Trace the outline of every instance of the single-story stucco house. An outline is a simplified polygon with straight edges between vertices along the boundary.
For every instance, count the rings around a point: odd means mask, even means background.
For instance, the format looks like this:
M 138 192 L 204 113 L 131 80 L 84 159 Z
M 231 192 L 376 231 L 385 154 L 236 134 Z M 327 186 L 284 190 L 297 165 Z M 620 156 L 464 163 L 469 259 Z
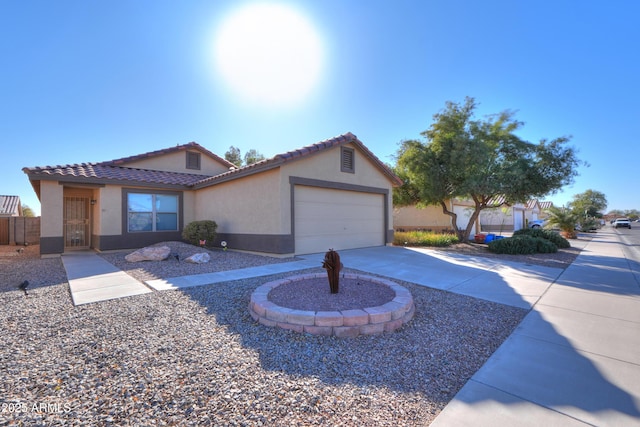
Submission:
M 111 250 L 137 248 L 164 241 L 180 240 L 183 228 L 194 220 L 214 220 L 218 225 L 217 245 L 224 239 L 229 248 L 283 256 L 389 244 L 393 241 L 392 188 L 401 184 L 401 180 L 351 133 L 347 133 L 240 168 L 194 142 L 165 149 L 110 161 L 59 166 L 29 167 L 24 169 L 41 203 L 40 255 L 53 255 L 76 249 Z

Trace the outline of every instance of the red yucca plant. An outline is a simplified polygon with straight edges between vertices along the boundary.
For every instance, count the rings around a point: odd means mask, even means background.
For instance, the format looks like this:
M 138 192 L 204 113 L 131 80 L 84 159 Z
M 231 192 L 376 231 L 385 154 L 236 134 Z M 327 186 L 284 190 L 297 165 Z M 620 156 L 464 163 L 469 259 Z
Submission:
M 339 275 L 342 265 L 340 261 L 340 257 L 338 253 L 331 248 L 325 255 L 324 261 L 322 267 L 327 270 L 327 272 L 330 288 L 330 292 L 333 294 L 339 292 Z

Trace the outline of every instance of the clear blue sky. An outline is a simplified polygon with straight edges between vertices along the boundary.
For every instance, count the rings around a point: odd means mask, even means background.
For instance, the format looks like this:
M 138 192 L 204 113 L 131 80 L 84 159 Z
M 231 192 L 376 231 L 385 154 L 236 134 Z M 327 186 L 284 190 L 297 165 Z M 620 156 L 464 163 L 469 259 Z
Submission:
M 640 160 L 637 126 L 640 122 L 640 2 L 634 0 L 604 1 L 416 1 L 340 0 L 261 2 L 292 7 L 308 26 L 317 43 L 310 48 L 290 46 L 294 59 L 273 52 L 278 76 L 298 66 L 304 53 L 315 52 L 322 62 L 311 72 L 297 72 L 316 76 L 303 97 L 289 104 L 268 105 L 238 92 L 223 74 L 217 50 L 222 28 L 241 7 L 255 2 L 202 0 L 58 1 L 7 0 L 0 2 L 0 146 L 0 194 L 17 195 L 38 213 L 41 207 L 21 167 L 104 161 L 195 141 L 222 156 L 232 144 L 245 152 L 253 147 L 268 157 L 350 131 L 384 161 L 390 163 L 401 139 L 418 138 L 447 100 L 462 102 L 467 95 L 479 101 L 480 116 L 508 109 L 517 111 L 516 118 L 526 123 L 520 135 L 531 141 L 568 135 L 589 167 L 582 167 L 574 185 L 546 198 L 560 206 L 588 188 L 605 193 L 611 209 L 640 209 L 634 182 Z M 249 46 L 269 37 L 269 33 L 249 37 Z M 277 87 L 283 82 L 261 83 L 265 87 Z M 274 67 L 267 62 L 249 69 Z M 296 44 L 296 38 L 278 44 Z

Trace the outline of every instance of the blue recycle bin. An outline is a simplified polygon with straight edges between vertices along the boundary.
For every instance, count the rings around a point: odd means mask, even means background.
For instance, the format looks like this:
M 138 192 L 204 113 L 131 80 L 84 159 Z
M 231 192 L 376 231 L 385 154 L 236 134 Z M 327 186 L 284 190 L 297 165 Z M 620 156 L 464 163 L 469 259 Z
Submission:
M 488 234 L 485 239 L 485 243 L 488 243 L 494 240 L 495 240 L 496 237 L 495 234 Z

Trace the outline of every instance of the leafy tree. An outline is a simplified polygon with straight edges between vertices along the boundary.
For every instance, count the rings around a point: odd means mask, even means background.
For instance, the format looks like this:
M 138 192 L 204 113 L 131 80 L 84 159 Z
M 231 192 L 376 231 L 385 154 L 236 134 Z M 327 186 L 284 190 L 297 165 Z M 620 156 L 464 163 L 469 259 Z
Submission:
M 474 99 L 467 97 L 462 105 L 448 101 L 445 109 L 433 116 L 434 122 L 429 129 L 420 133 L 427 141 L 409 140 L 401 142 L 396 159 L 395 171 L 405 184 L 394 191 L 394 204 L 401 205 L 417 204 L 418 206 L 440 205 L 444 214 L 451 216 L 453 228 L 461 241 L 466 241 L 482 209 L 498 207 L 491 202 L 497 196 L 504 196 L 508 203 L 523 202 L 531 198 L 539 198 L 556 191 L 572 182 L 577 173 L 577 166 L 582 163 L 577 159 L 574 149 L 565 147 L 570 138 L 562 137 L 533 144 L 519 138 L 515 133 L 523 124 L 513 119 L 513 112 L 506 111 L 482 120 L 475 120 L 474 115 L 476 104 Z M 475 204 L 466 229 L 458 229 L 457 216 L 447 203 L 454 198 L 469 199 Z
M 243 161 L 243 157 L 240 149 L 234 146 L 230 146 L 228 151 L 225 154 L 225 159 L 236 165 L 237 167 L 241 167 L 244 165 L 249 165 L 265 159 L 265 156 L 254 149 L 250 149 L 244 156 L 244 164 Z
M 253 164 L 265 159 L 265 156 L 260 153 L 256 150 L 254 149 L 250 149 L 246 154 L 245 152 L 244 159 L 245 165 L 248 165 Z
M 34 211 L 28 205 L 24 204 L 22 204 L 22 215 L 25 217 L 34 217 L 35 215 Z
M 225 154 L 225 159 L 230 162 L 234 164 L 238 167 L 242 167 L 242 160 L 241 153 L 240 149 L 234 146 L 230 146 L 228 151 Z
M 568 203 L 568 207 L 581 217 L 601 218 L 607 206 L 607 200 L 605 195 L 601 192 L 589 189 L 583 193 L 574 195 L 572 201 Z

